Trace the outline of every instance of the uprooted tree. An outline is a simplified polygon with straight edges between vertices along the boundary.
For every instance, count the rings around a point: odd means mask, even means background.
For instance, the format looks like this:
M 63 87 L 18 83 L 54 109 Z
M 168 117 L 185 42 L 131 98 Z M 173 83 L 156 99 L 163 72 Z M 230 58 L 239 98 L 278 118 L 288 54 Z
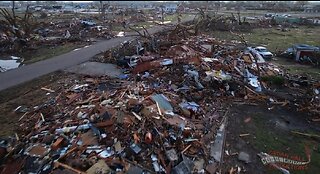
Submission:
M 177 41 L 183 39 L 185 39 L 190 36 L 196 36 L 200 34 L 200 31 L 217 30 L 223 31 L 227 31 L 236 36 L 240 38 L 241 42 L 246 46 L 248 45 L 247 41 L 245 40 L 244 35 L 238 34 L 235 32 L 240 31 L 244 31 L 248 32 L 252 30 L 253 26 L 250 25 L 244 18 L 242 19 L 239 12 L 235 15 L 231 13 L 231 16 L 215 15 L 210 15 L 202 9 L 198 9 L 197 8 L 198 12 L 193 21 L 186 24 L 184 24 L 179 20 L 177 25 L 172 29 L 167 32 L 168 40 L 173 41 Z M 143 28 L 142 32 L 137 29 L 129 26 L 129 29 L 135 32 L 140 36 L 145 39 L 151 41 L 151 43 L 154 43 L 155 37 L 152 35 L 150 35 L 145 27 L 141 27 Z M 160 24 L 153 22 L 157 25 L 166 26 L 164 23 Z M 154 48 L 153 51 L 157 51 Z
M 192 24 L 190 25 L 184 25 L 180 23 L 169 33 L 169 37 L 171 36 L 174 38 L 179 38 L 176 36 L 179 36 L 186 39 L 187 35 L 196 35 L 200 34 L 200 31 L 203 30 L 207 31 L 211 30 L 211 31 L 215 30 L 226 31 L 251 31 L 252 27 L 249 23 L 245 21 L 245 18 L 241 19 L 240 13 L 237 13 L 237 18 L 234 14 L 230 14 L 232 15 L 227 17 L 220 15 L 210 15 L 206 12 L 201 9 L 196 9 L 199 11 L 198 12 Z
M 5 37 L 8 42 L 14 45 L 10 48 L 15 51 L 20 51 L 21 47 L 27 46 L 29 40 L 34 30 L 38 25 L 32 13 L 29 9 L 29 6 L 27 6 L 26 10 L 23 16 L 24 17 L 17 16 L 15 12 L 15 4 L 13 0 L 12 10 L 10 11 L 4 8 L 0 8 L 0 17 L 4 19 L 0 19 L 0 32 L 1 32 L 7 37 Z

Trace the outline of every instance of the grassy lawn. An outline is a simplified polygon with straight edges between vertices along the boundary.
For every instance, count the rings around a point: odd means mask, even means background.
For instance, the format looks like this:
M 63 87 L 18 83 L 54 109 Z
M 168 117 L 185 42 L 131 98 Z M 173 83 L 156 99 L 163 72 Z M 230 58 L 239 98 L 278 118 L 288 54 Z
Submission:
M 136 29 L 142 29 L 142 25 L 143 26 L 147 29 L 152 27 L 155 25 L 151 22 L 138 22 L 140 23 L 136 23 L 134 27 Z
M 249 170 L 246 173 L 255 173 L 282 174 L 279 170 L 272 168 L 268 165 L 263 165 L 260 158 L 256 155 L 262 152 L 267 153 L 271 155 L 284 157 L 301 161 L 307 162 L 309 159 L 307 155 L 310 154 L 310 163 L 307 164 L 303 170 L 296 168 L 298 166 L 288 165 L 290 173 L 298 174 L 319 173 L 320 167 L 320 153 L 319 138 L 305 136 L 292 133 L 292 131 L 316 135 L 319 135 L 318 124 L 309 122 L 304 118 L 308 117 L 306 113 L 296 112 L 295 109 L 288 108 L 281 106 L 277 106 L 270 110 L 268 109 L 271 105 L 267 105 L 257 102 L 258 106 L 233 105 L 228 120 L 226 141 L 227 147 L 225 148 L 233 152 L 247 152 L 250 156 L 251 162 L 244 167 Z M 227 154 L 225 158 L 227 166 L 242 164 L 236 159 L 229 158 Z M 240 134 L 246 134 L 248 135 L 239 137 Z M 271 152 L 280 152 L 281 154 L 275 154 Z M 310 151 L 306 152 L 306 147 Z M 285 163 L 277 163 L 283 165 Z M 298 159 L 293 157 L 298 157 Z
M 82 44 L 77 44 L 71 43 L 67 43 L 65 44 L 59 45 L 55 47 L 46 47 L 38 49 L 37 50 L 32 52 L 33 53 L 27 52 L 25 52 L 23 56 L 21 56 L 25 58 L 24 64 L 30 64 L 39 61 L 54 57 L 62 54 L 67 53 L 77 48 L 80 48 L 86 45 Z
M 292 16 L 296 16 L 315 17 L 320 15 L 316 14 L 310 14 L 304 13 L 300 11 L 296 11 L 280 12 L 276 12 L 268 10 L 241 10 L 240 13 L 241 16 L 263 16 L 267 13 L 285 14 L 291 14 Z M 231 15 L 232 12 L 235 15 L 239 12 L 235 10 L 221 10 L 217 12 L 220 14 Z
M 320 168 L 320 155 L 319 150 L 312 151 L 313 148 L 319 148 L 319 146 L 315 140 L 302 136 L 293 134 L 287 131 L 271 130 L 269 126 L 266 126 L 269 120 L 264 114 L 257 113 L 253 116 L 252 114 L 253 122 L 257 128 L 254 132 L 250 132 L 255 136 L 249 140 L 251 141 L 256 148 L 264 152 L 268 152 L 270 150 L 276 150 L 280 152 L 284 152 L 291 156 L 297 156 L 301 157 L 303 161 L 307 161 L 305 150 L 305 145 L 308 145 L 311 150 L 311 161 L 308 167 L 307 171 L 302 170 L 302 171 L 293 170 L 294 173 L 317 173 Z M 267 173 L 280 173 L 279 171 L 275 170 L 271 170 Z
M 316 46 L 320 44 L 320 40 L 315 38 L 315 36 L 317 36 L 320 31 L 320 27 L 311 28 L 305 27 L 298 27 L 300 28 L 291 29 L 287 32 L 283 32 L 274 28 L 270 29 L 257 29 L 255 30 L 251 33 L 245 34 L 245 38 L 250 42 L 248 43 L 260 45 L 262 44 L 267 46 L 270 50 L 275 52 L 279 50 L 282 51 L 286 50 L 286 49 L 294 44 L 299 43 L 303 43 Z
M 269 12 L 265 10 L 248 10 L 246 11 L 240 11 L 240 16 L 252 16 L 259 15 L 263 15 Z M 228 10 L 230 11 L 218 11 L 218 14 L 222 14 L 220 13 L 228 15 L 232 16 L 231 15 L 232 12 L 235 15 L 237 15 L 238 11 L 232 10 Z
M 174 15 L 165 15 L 164 20 L 165 21 L 172 21 L 177 20 L 177 14 L 172 14 Z
M 250 33 L 242 33 L 249 44 L 253 46 L 258 45 L 262 45 L 266 46 L 269 50 L 273 52 L 280 51 L 284 51 L 288 48 L 297 43 L 302 43 L 316 46 L 320 46 L 320 40 L 315 37 L 320 33 L 320 27 L 315 27 L 313 28 L 302 26 L 298 28 L 291 28 L 290 31 L 284 32 L 280 31 L 275 28 L 261 28 L 255 29 Z M 229 32 L 219 31 L 211 31 L 212 36 L 222 39 L 229 40 L 239 40 L 238 36 L 233 35 Z
M 290 59 L 283 58 L 277 57 L 276 60 L 273 60 L 272 63 L 277 64 L 275 65 L 281 66 L 287 70 L 290 74 L 295 74 L 304 75 L 315 78 L 316 79 L 320 80 L 320 69 L 316 67 L 312 67 L 308 65 L 304 65 L 297 63 Z
M 177 16 L 179 15 L 175 14 L 172 14 L 174 15 L 165 15 L 164 21 L 173 21 L 171 22 L 176 21 L 178 20 Z M 182 20 L 190 16 L 189 14 L 182 14 L 181 17 L 182 15 L 181 20 Z

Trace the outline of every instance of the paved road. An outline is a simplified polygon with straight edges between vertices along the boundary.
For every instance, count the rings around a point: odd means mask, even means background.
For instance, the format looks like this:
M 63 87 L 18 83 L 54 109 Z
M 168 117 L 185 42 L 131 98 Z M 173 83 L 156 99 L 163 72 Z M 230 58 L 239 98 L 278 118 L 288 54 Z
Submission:
M 1 73 L 0 74 L 0 91 L 10 87 L 12 87 L 49 73 L 64 69 L 87 61 L 94 56 L 111 48 L 116 46 L 125 41 L 133 40 L 138 37 L 131 36 L 126 37 L 114 38 L 112 39 L 98 42 L 90 46 L 61 55 L 45 60 L 41 61 L 14 69 Z M 148 30 L 149 34 L 153 34 L 162 30 L 166 28 L 162 26 L 157 26 Z M 185 22 L 194 18 L 190 17 L 182 21 Z
M 52 72 L 62 69 L 87 61 L 95 55 L 100 53 L 113 47 L 127 40 L 133 39 L 133 37 L 123 37 L 99 42 L 86 48 L 84 48 L 74 51 L 58 56 L 45 60 L 41 61 L 14 69 L 1 73 L 0 74 L 0 90 L 2 90 L 19 84 L 33 79 Z

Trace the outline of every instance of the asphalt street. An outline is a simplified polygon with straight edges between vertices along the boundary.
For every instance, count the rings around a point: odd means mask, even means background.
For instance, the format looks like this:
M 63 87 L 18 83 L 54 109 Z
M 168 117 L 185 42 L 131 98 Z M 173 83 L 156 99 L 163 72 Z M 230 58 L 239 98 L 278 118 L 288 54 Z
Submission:
M 131 32 L 132 33 L 127 33 L 125 37 L 121 37 L 115 38 L 108 40 L 100 41 L 90 46 L 75 50 L 65 54 L 57 56 L 41 61 L 28 65 L 24 66 L 1 73 L 0 74 L 0 91 L 20 84 L 50 73 L 60 70 L 62 70 L 70 67 L 87 61 L 94 56 L 100 53 L 108 50 L 126 41 L 130 41 L 138 37 L 136 36 L 129 36 L 136 34 Z M 165 29 L 167 27 L 161 26 L 156 26 L 147 30 L 150 34 L 154 34 L 160 31 Z M 183 20 L 182 23 L 193 19 L 191 15 L 189 18 Z M 173 22 L 174 25 L 176 22 Z

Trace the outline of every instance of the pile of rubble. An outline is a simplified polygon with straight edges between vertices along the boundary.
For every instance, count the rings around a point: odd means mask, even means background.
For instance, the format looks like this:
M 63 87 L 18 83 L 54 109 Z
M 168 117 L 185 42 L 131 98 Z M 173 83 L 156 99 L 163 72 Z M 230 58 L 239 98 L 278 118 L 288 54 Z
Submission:
M 45 88 L 50 99 L 42 105 L 31 108 L 18 107 L 14 112 L 21 113 L 19 133 L 14 137 L 1 141 L 1 147 L 2 173 L 17 173 L 21 171 L 28 173 L 128 173 L 215 173 L 220 167 L 222 161 L 225 131 L 227 122 L 228 104 L 232 102 L 269 101 L 274 105 L 279 104 L 284 106 L 293 105 L 304 107 L 298 100 L 290 101 L 266 93 L 273 86 L 260 80 L 262 76 L 287 76 L 280 68 L 270 63 L 266 62 L 257 55 L 237 49 L 236 45 L 219 41 L 205 36 L 196 36 L 170 47 L 164 54 L 145 52 L 141 55 L 133 55 L 137 58 L 135 66 L 129 66 L 130 73 L 122 75 L 115 79 L 104 77 L 97 78 L 85 77 L 76 82 L 64 85 L 57 91 Z M 319 112 L 319 85 L 313 88 L 315 94 L 310 94 L 312 99 L 308 106 Z M 290 83 L 297 87 L 302 85 L 291 79 Z M 244 166 L 237 169 L 244 171 Z
M 66 42 L 85 42 L 89 40 L 96 39 L 110 39 L 115 37 L 118 33 L 111 30 L 110 26 L 112 22 L 110 21 L 96 22 L 88 20 L 82 20 L 78 18 L 74 18 L 70 20 L 60 20 L 53 22 L 45 22 L 37 23 L 33 29 L 28 32 L 31 33 L 21 38 L 10 35 L 4 30 L 0 32 L 1 36 L 0 43 L 3 46 L 0 52 L 7 53 L 20 51 L 28 49 L 37 49 L 44 46 L 56 46 L 60 44 L 64 44 Z M 16 29 L 19 30 L 19 28 Z
M 75 18 L 70 21 L 60 21 L 55 23 L 51 23 L 49 27 L 46 28 L 54 32 L 48 34 L 55 37 L 60 31 L 60 34 L 64 35 L 66 30 L 69 30 L 71 36 L 74 35 L 82 39 L 84 38 L 82 37 L 106 38 L 115 36 L 115 34 L 110 31 L 109 25 L 110 24 L 106 23 L 110 21 L 94 23 L 96 22 L 88 20 L 80 20 L 79 18 Z

